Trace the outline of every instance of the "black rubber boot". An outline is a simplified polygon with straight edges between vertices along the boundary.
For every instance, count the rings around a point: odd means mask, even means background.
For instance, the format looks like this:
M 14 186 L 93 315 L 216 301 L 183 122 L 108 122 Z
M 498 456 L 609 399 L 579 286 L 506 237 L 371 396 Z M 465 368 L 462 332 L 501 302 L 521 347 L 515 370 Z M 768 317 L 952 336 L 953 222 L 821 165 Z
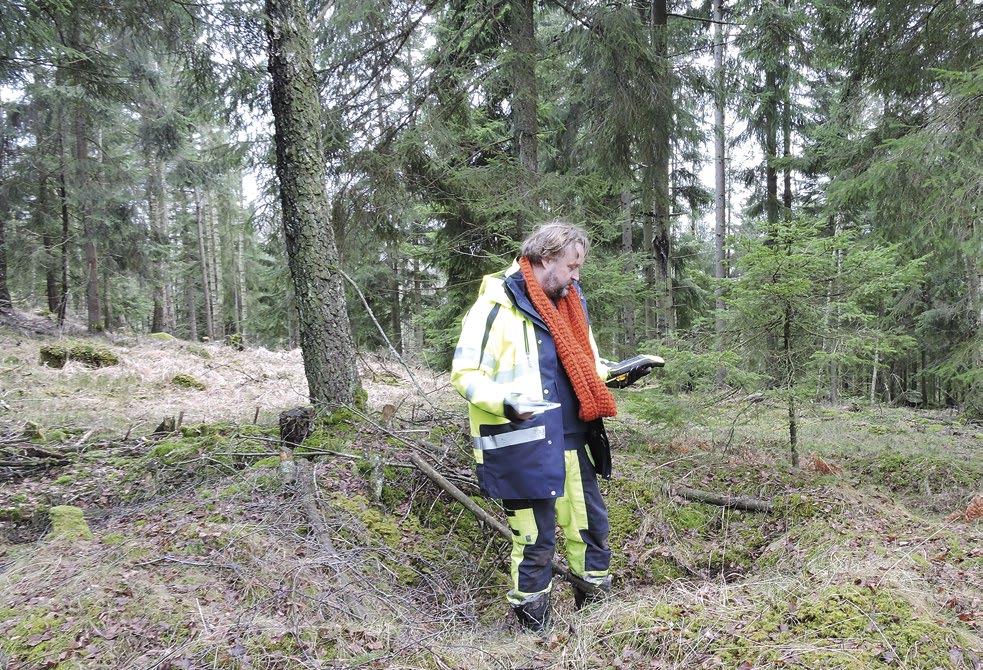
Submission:
M 550 592 L 546 592 L 519 606 L 512 607 L 520 624 L 524 630 L 540 633 L 548 629 L 551 623 L 551 603 Z
M 594 584 L 574 575 L 570 574 L 568 578 L 572 585 L 574 592 L 575 606 L 578 611 L 586 606 L 605 600 L 611 592 L 611 577 L 607 576 L 600 584 Z

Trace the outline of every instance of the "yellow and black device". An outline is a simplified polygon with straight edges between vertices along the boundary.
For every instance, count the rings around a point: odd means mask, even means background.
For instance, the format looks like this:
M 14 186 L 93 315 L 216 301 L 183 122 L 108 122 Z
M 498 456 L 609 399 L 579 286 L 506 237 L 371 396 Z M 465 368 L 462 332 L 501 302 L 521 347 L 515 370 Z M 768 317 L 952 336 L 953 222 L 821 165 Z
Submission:
M 663 367 L 665 363 L 664 359 L 655 355 L 641 354 L 613 364 L 609 368 L 609 375 L 606 385 L 612 388 L 625 388 L 650 373 L 654 367 Z

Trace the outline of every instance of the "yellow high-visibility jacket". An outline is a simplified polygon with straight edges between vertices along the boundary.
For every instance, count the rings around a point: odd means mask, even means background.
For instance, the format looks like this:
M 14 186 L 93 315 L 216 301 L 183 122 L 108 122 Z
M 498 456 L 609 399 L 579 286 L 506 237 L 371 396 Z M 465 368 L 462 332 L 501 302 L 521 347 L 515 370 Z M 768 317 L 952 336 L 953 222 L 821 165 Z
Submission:
M 565 473 L 564 458 L 564 435 L 577 431 L 576 400 L 559 360 L 553 340 L 546 325 L 534 308 L 525 290 L 525 281 L 518 264 L 514 262 L 506 271 L 485 276 L 476 301 L 464 317 L 460 336 L 453 360 L 451 381 L 456 390 L 468 401 L 470 425 L 479 484 L 488 497 L 504 499 L 542 499 L 562 496 Z M 573 403 L 560 409 L 549 410 L 526 421 L 511 422 L 504 416 L 504 399 L 513 392 L 531 399 Z M 588 335 L 600 379 L 607 379 L 608 369 L 600 361 L 594 336 L 591 330 Z M 585 310 L 586 306 L 579 284 L 574 284 Z

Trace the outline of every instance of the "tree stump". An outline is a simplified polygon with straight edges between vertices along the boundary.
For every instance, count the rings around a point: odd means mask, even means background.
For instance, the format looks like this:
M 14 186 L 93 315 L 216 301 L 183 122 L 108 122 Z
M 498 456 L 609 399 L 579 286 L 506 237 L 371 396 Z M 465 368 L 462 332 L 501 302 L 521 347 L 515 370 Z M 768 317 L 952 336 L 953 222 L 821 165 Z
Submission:
M 314 416 L 314 410 L 309 407 L 300 407 L 282 412 L 279 416 L 280 442 L 280 473 L 285 483 L 292 483 L 296 476 L 296 467 L 293 454 L 294 449 L 302 444 L 312 431 Z

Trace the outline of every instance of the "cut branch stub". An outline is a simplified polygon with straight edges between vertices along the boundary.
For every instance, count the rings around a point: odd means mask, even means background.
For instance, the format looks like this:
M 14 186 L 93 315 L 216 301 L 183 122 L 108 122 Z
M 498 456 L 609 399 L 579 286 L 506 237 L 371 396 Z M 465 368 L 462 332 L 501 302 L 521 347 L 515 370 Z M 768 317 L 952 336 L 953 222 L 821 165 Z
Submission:
M 293 482 L 296 472 L 293 454 L 293 450 L 302 443 L 312 432 L 314 413 L 313 409 L 309 407 L 300 407 L 282 412 L 279 417 L 280 441 L 280 472 L 285 483 Z

